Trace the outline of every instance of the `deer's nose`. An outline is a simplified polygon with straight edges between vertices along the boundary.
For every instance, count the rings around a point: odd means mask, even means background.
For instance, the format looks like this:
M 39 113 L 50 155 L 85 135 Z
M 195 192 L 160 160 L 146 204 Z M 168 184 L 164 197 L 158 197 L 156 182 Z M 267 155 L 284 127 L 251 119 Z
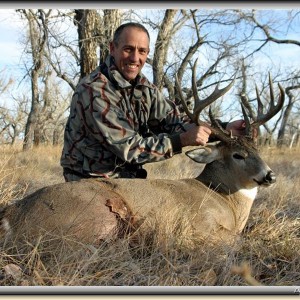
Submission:
M 264 180 L 265 183 L 270 184 L 275 183 L 276 181 L 276 176 L 274 172 L 273 171 L 269 171 L 265 177 Z

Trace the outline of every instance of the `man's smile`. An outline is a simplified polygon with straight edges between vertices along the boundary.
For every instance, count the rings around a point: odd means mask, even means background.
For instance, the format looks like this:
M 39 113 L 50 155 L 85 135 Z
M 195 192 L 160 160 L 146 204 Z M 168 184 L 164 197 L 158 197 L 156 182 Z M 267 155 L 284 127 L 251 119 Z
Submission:
M 136 64 L 126 64 L 124 65 L 130 69 L 134 70 L 138 68 L 138 65 Z

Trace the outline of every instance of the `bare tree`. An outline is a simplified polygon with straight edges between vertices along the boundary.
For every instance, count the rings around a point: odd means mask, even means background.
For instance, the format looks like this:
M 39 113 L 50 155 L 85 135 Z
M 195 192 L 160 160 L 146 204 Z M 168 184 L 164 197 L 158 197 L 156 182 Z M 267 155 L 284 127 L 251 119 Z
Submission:
M 250 10 L 234 10 L 237 17 L 237 24 L 244 26 L 244 33 L 245 39 L 243 43 L 246 45 L 254 44 L 254 47 L 249 47 L 251 50 L 244 53 L 244 58 L 251 59 L 251 62 L 255 60 L 255 56 L 263 52 L 267 45 L 275 44 L 295 46 L 295 51 L 298 51 L 296 46 L 300 46 L 300 40 L 289 36 L 289 33 L 292 28 L 297 32 L 300 22 L 298 10 L 281 11 L 258 11 L 254 9 Z M 268 72 L 277 73 L 275 82 L 283 82 L 286 87 L 285 91 L 288 97 L 288 101 L 277 121 L 273 124 L 272 128 L 264 126 L 270 139 L 279 126 L 277 137 L 277 146 L 281 147 L 287 143 L 286 135 L 288 131 L 287 127 L 291 125 L 289 120 L 294 120 L 293 116 L 293 109 L 294 105 L 297 100 L 293 92 L 294 91 L 299 88 L 300 80 L 299 72 L 296 68 L 293 72 L 293 66 L 280 67 L 276 57 L 269 56 L 269 60 L 274 60 L 274 65 L 272 69 L 264 71 Z M 294 130 L 298 130 L 297 125 L 293 125 Z M 264 55 L 267 55 L 268 51 L 264 51 Z M 266 77 L 266 73 L 261 75 Z M 262 80 L 260 84 L 264 84 Z
M 24 132 L 24 128 L 25 112 L 24 105 L 27 101 L 18 101 L 17 109 L 9 108 L 0 106 L 0 143 L 5 143 L 14 144 L 20 133 Z M 14 83 L 14 81 L 10 76 L 8 80 L 4 80 L 5 74 L 3 69 L 0 73 L 1 74 L 0 81 L 0 94 L 1 98 L 9 98 L 5 94 Z
M 29 43 L 32 65 L 28 70 L 32 88 L 31 109 L 25 132 L 24 149 L 30 141 L 38 144 L 44 141 L 48 142 L 52 139 L 56 143 L 61 137 L 61 128 L 63 128 L 64 112 L 67 108 L 70 98 L 64 97 L 75 90 L 78 79 L 94 70 L 100 63 L 104 62 L 109 52 L 109 43 L 115 30 L 124 20 L 134 21 L 139 20 L 144 25 L 149 27 L 154 50 L 148 59 L 146 68 L 152 72 L 154 82 L 168 99 L 176 100 L 176 93 L 174 75 L 177 74 L 184 93 L 187 98 L 193 94 L 190 86 L 191 70 L 195 60 L 201 57 L 197 72 L 200 76 L 196 80 L 197 89 L 200 95 L 204 97 L 212 91 L 217 83 L 223 84 L 232 79 L 234 73 L 240 74 L 242 59 L 248 59 L 247 63 L 253 68 L 255 59 L 262 51 L 266 44 L 288 44 L 298 46 L 297 39 L 281 38 L 275 20 L 264 18 L 261 12 L 253 10 L 209 10 L 195 9 L 189 10 L 179 9 L 155 10 L 156 16 L 144 11 L 110 9 L 104 10 L 80 9 L 78 10 L 19 10 L 27 22 L 31 38 Z M 258 84 L 260 93 L 264 93 L 268 86 L 267 77 L 268 69 L 254 70 L 246 75 L 250 87 L 247 94 L 249 101 L 253 103 L 253 76 Z M 55 71 L 57 82 L 65 82 L 69 86 L 61 88 L 60 99 L 68 103 L 65 108 L 49 91 L 53 88 L 53 77 L 51 69 Z M 291 87 L 299 84 L 299 76 L 295 75 L 287 79 L 286 72 L 283 67 L 281 73 L 278 68 L 275 82 L 285 81 L 285 86 Z M 298 24 L 297 14 L 293 13 L 289 23 L 290 28 Z M 230 101 L 238 104 L 238 93 L 233 88 Z M 268 135 L 273 135 L 278 124 L 273 127 L 264 126 Z M 295 112 L 293 108 L 290 113 L 286 115 L 287 121 L 285 126 L 289 126 L 289 119 L 293 119 Z M 216 104 L 213 108 L 217 113 L 225 110 L 218 110 L 220 104 Z M 237 75 L 237 84 L 243 76 Z M 60 112 L 54 117 L 54 108 Z M 280 18 L 280 22 L 286 21 Z M 223 117 L 220 113 L 219 118 Z M 283 122 L 279 125 L 284 126 Z
M 79 9 L 75 11 L 75 15 L 74 19 L 77 26 L 78 33 L 78 37 L 80 56 L 80 77 L 82 78 L 91 72 L 96 68 L 98 64 L 97 51 L 98 41 L 97 36 L 97 32 L 98 24 L 100 23 L 99 16 L 96 10 L 92 9 Z
M 102 21 L 98 27 L 99 42 L 100 52 L 100 64 L 101 64 L 106 61 L 105 60 L 109 53 L 109 43 L 112 41 L 115 30 L 120 26 L 123 16 L 123 15 L 119 9 L 104 9 L 103 12 L 103 16 L 101 21 Z
M 269 23 L 265 21 L 260 21 L 257 17 L 257 12 L 254 8 L 251 12 L 242 12 L 240 9 L 239 12 L 241 18 L 253 24 L 253 30 L 260 30 L 262 34 L 263 32 L 264 38 L 262 38 L 260 42 L 260 46 L 254 51 L 256 52 L 260 50 L 264 47 L 269 43 L 271 42 L 279 44 L 290 44 L 298 46 L 300 46 L 300 42 L 299 40 L 291 39 L 284 39 L 276 37 L 271 33 L 273 30 L 274 34 L 276 32 L 275 28 L 275 24 Z M 285 20 L 286 23 L 289 20 Z
M 23 133 L 24 133 L 26 121 L 28 117 L 28 114 L 26 110 L 26 104 L 28 103 L 28 99 L 24 95 L 18 99 L 13 97 L 14 105 L 10 108 L 0 107 L 0 143 L 9 144 L 13 145 L 19 138 L 20 140 Z
M 277 146 L 281 148 L 284 144 L 284 139 L 286 131 L 286 128 L 292 112 L 293 107 L 297 99 L 294 94 L 293 91 L 295 90 L 299 90 L 300 88 L 300 84 L 296 84 L 285 88 L 285 91 L 288 97 L 288 102 L 286 105 L 283 115 L 277 138 Z M 298 131 L 298 125 L 295 130 Z
M 166 63 L 169 46 L 172 37 L 174 33 L 174 26 L 175 28 L 174 19 L 176 14 L 178 10 L 174 9 L 167 9 L 163 20 L 159 28 L 158 34 L 156 39 L 155 48 L 154 52 L 152 65 L 153 71 L 153 83 L 161 90 L 164 84 L 164 67 Z
M 40 25 L 39 21 L 48 22 L 48 18 L 51 13 L 51 10 L 46 11 L 39 9 L 38 11 L 22 9 L 18 11 L 27 19 L 29 30 L 28 34 L 29 40 L 30 50 L 32 61 L 32 67 L 30 68 L 31 92 L 32 93 L 31 100 L 31 108 L 26 125 L 25 131 L 25 135 L 23 145 L 23 149 L 26 150 L 32 147 L 33 143 L 37 146 L 39 143 L 39 129 L 37 125 L 39 116 L 40 105 L 39 84 L 39 79 L 45 69 L 44 61 L 44 57 L 45 49 L 47 38 L 47 32 L 40 29 Z
M 48 51 L 46 55 L 49 63 L 55 71 L 58 77 L 65 81 L 73 90 L 75 90 L 78 80 L 95 69 L 95 68 L 104 61 L 109 52 L 109 43 L 112 39 L 113 33 L 121 23 L 124 14 L 118 9 L 108 9 L 99 11 L 91 9 L 80 9 L 78 10 L 72 10 L 65 12 L 59 11 L 51 18 L 55 20 L 52 25 L 45 28 L 48 32 L 49 37 L 48 42 Z M 68 32 L 57 32 L 55 24 L 62 23 L 68 24 L 71 29 L 71 24 L 75 24 L 77 33 L 77 38 L 75 34 L 70 36 Z M 78 64 L 80 67 L 79 73 L 77 69 Z M 61 49 L 64 49 L 64 56 Z
M 229 58 L 233 53 L 232 46 L 223 42 L 212 44 L 212 42 L 207 40 L 207 35 L 202 33 L 202 26 L 205 26 L 208 19 L 210 20 L 217 16 L 215 12 L 204 15 L 201 10 L 182 10 L 170 9 L 165 11 L 162 20 L 154 21 L 154 18 L 149 18 L 143 21 L 153 29 L 157 31 L 157 38 L 155 44 L 153 58 L 148 58 L 148 63 L 152 66 L 153 78 L 153 82 L 158 86 L 160 90 L 166 89 L 169 99 L 174 99 L 179 106 L 180 101 L 176 92 L 174 76 L 176 72 L 178 76 L 179 82 L 184 86 L 183 80 L 184 74 L 188 74 L 186 78 L 190 77 L 191 71 L 191 67 L 202 46 L 206 44 L 209 48 L 211 45 L 218 54 L 214 62 L 203 72 L 197 72 L 201 74 L 197 81 L 197 85 L 199 89 L 207 89 L 215 84 L 212 82 L 203 88 L 204 80 L 212 77 L 218 73 L 217 70 L 221 62 Z M 187 98 L 192 97 L 193 92 L 189 86 L 182 90 L 187 94 Z M 187 41 L 183 46 L 182 41 Z M 215 81 L 221 81 L 218 77 Z M 189 79 L 185 81 L 190 83 Z
M 13 80 L 11 77 L 7 80 L 4 79 L 4 76 L 1 76 L 0 79 L 0 96 L 12 85 L 14 81 Z M 5 70 L 4 69 L 0 71 L 0 74 L 3 75 L 4 75 Z
M 68 93 L 64 93 L 62 86 L 56 82 L 54 72 L 51 72 L 46 79 L 44 92 L 45 104 L 43 108 L 43 112 L 40 121 L 40 126 L 42 134 L 43 142 L 49 144 L 58 145 L 59 142 L 62 142 L 63 132 L 67 117 L 66 113 L 69 107 L 69 100 L 71 97 L 72 90 Z

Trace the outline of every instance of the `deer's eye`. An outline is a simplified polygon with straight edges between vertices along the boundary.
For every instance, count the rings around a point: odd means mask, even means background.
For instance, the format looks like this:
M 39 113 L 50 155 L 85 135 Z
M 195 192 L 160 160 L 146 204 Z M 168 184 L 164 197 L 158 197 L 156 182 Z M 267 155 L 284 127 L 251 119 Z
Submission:
M 233 158 L 240 160 L 243 160 L 247 157 L 238 153 L 234 153 L 233 156 Z

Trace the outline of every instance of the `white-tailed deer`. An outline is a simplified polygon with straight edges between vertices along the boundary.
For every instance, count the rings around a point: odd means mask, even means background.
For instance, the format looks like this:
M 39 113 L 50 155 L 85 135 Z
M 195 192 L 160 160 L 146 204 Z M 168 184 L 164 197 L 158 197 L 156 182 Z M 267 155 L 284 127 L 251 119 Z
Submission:
M 209 240 L 226 240 L 241 232 L 245 225 L 259 186 L 269 186 L 275 182 L 275 175 L 259 155 L 255 144 L 253 132 L 254 128 L 269 120 L 281 109 L 284 101 L 284 91 L 279 84 L 280 94 L 278 102 L 274 105 L 274 99 L 272 83 L 270 77 L 270 89 L 271 93 L 269 110 L 264 114 L 259 96 L 257 95 L 259 109 L 256 120 L 251 123 L 243 107 L 243 112 L 246 124 L 246 136 L 233 137 L 216 122 L 210 112 L 212 132 L 221 141 L 210 145 L 186 152 L 187 156 L 196 162 L 207 164 L 201 174 L 196 179 L 165 180 L 161 179 L 90 179 L 53 185 L 43 188 L 28 196 L 4 208 L 1 213 L 1 222 L 6 238 L 19 239 L 23 237 L 27 239 L 33 239 L 46 232 L 57 235 L 73 237 L 79 242 L 97 244 L 104 240 L 122 236 L 128 226 L 134 227 L 139 218 L 145 220 L 155 217 L 155 213 L 162 210 L 169 211 L 170 205 L 179 209 L 184 217 L 189 221 L 194 234 Z M 216 88 L 212 95 L 202 101 L 198 98 L 195 80 L 193 80 L 193 86 L 195 101 L 194 113 L 186 112 L 195 123 L 200 124 L 199 117 L 200 112 L 218 98 L 228 91 L 232 84 L 225 88 L 220 90 Z M 181 92 L 182 101 L 184 106 L 184 100 Z M 161 218 L 162 223 L 167 222 Z

